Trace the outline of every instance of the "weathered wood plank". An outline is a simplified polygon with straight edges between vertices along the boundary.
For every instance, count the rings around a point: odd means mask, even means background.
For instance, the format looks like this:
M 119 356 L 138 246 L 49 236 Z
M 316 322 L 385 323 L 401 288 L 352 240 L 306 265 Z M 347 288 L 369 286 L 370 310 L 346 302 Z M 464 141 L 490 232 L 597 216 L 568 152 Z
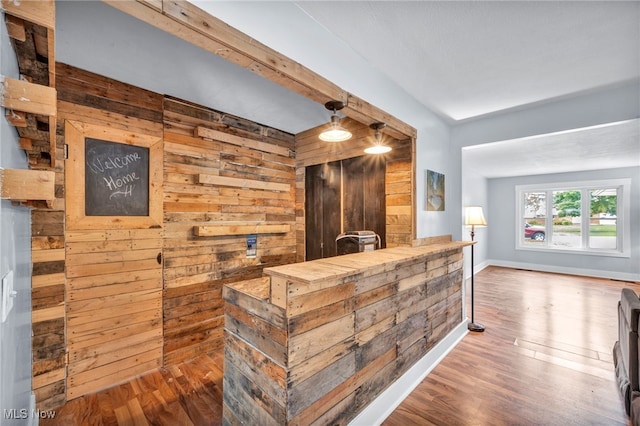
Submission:
M 23 200 L 42 200 L 53 201 L 55 198 L 55 172 L 40 170 L 4 169 L 0 169 L 0 181 L 1 197 L 5 199 L 9 199 L 18 201 Z
M 355 282 L 347 282 L 347 283 L 329 288 L 298 296 L 289 295 L 287 302 L 287 317 L 293 317 L 334 304 L 346 301 L 354 297 Z
M 22 42 L 26 41 L 26 35 L 24 23 L 23 19 L 17 17 L 9 14 L 7 14 L 5 20 L 8 34 L 11 38 Z
M 216 224 L 194 226 L 194 235 L 201 237 L 221 236 L 232 235 L 260 234 L 273 233 L 289 233 L 291 228 L 289 224 L 249 224 L 245 223 L 237 224 L 229 224 L 229 222 L 221 222 Z
M 55 29 L 55 4 L 54 0 L 24 1 L 2 0 L 2 7 L 5 13 L 21 18 L 25 20 L 51 29 Z
M 115 327 L 119 323 L 115 320 L 125 315 L 131 315 L 147 311 L 159 312 L 157 311 L 161 309 L 161 302 L 156 299 L 153 298 L 142 301 L 138 301 L 133 304 L 123 305 L 119 306 L 117 310 L 113 309 L 100 310 L 91 312 L 93 320 L 98 323 L 102 320 L 112 319 Z M 68 330 L 72 330 L 70 335 L 78 334 L 78 332 L 70 328 L 77 324 L 83 325 L 86 321 L 86 312 L 82 312 L 78 314 L 67 314 L 67 320 Z M 88 328 L 94 328 L 91 323 Z M 64 316 L 64 307 L 62 316 Z
M 286 374 L 284 367 L 278 364 L 260 352 L 255 350 L 248 345 L 241 339 L 232 333 L 225 331 L 224 337 L 225 347 L 225 360 L 232 364 L 257 386 L 267 393 L 274 400 L 283 406 L 286 406 L 286 394 L 285 390 Z
M 354 331 L 354 321 L 355 315 L 351 314 L 343 317 L 331 323 L 325 324 L 307 332 L 291 337 L 289 342 L 288 355 L 289 366 L 292 367 L 321 352 L 347 339 L 353 339 Z
M 137 311 L 125 310 L 115 316 L 101 316 L 96 318 L 95 321 L 88 322 L 81 316 L 70 316 L 68 320 L 69 327 L 67 333 L 68 339 L 73 340 L 79 337 L 103 332 L 110 329 L 123 327 L 129 325 L 143 323 L 149 323 L 155 326 L 162 320 L 162 307 L 147 302 Z
M 162 347 L 162 338 L 157 336 L 156 338 L 136 344 L 129 345 L 119 349 L 115 352 L 109 352 L 98 354 L 95 356 L 77 361 L 70 365 L 68 372 L 69 376 L 77 375 L 90 370 L 94 368 L 104 366 L 118 361 L 123 358 L 127 358 L 142 353 L 152 351 L 160 351 Z
M 286 424 L 286 411 L 283 404 L 275 400 L 266 392 L 260 388 L 259 384 L 243 374 L 242 368 L 232 363 L 225 364 L 224 375 L 223 388 L 229 390 L 223 394 L 225 407 L 224 410 L 226 416 L 231 415 L 240 417 L 254 424 L 277 426 Z
M 240 146 L 280 155 L 285 157 L 289 157 L 290 153 L 289 149 L 275 145 L 243 137 L 236 136 L 231 134 L 199 126 L 194 131 L 195 136 L 207 139 L 215 140 Z
M 286 346 L 264 335 L 261 330 L 258 330 L 228 314 L 225 317 L 224 326 L 226 330 L 240 336 L 250 344 L 268 356 L 276 362 L 282 365 L 286 365 L 287 355 L 287 351 Z
M 124 261 L 101 264 L 80 265 L 68 266 L 67 269 L 67 277 L 71 278 L 91 276 L 102 275 L 121 272 L 131 272 L 154 269 L 158 268 L 158 262 L 155 256 L 154 257 L 140 260 Z
M 330 392 L 356 373 L 356 353 L 350 352 L 326 367 L 318 371 L 310 378 L 292 387 L 288 392 L 287 411 L 289 417 L 294 417 L 299 413 Z
M 146 322 L 128 325 L 119 328 L 107 330 L 101 333 L 96 333 L 91 335 L 79 336 L 73 340 L 67 342 L 67 346 L 70 360 L 79 360 L 88 358 L 92 358 L 101 353 L 105 353 L 117 351 L 132 345 L 146 341 L 155 339 L 162 336 L 162 328 L 160 322 L 151 320 Z
M 82 277 L 77 277 L 67 280 L 67 284 L 69 291 L 75 291 L 83 289 L 97 288 L 103 286 L 109 286 L 115 284 L 124 284 L 137 281 L 156 280 L 162 280 L 162 270 L 155 268 L 137 271 L 122 271 L 118 272 L 112 271 L 110 273 L 106 274 L 91 275 Z
M 0 105 L 7 109 L 48 116 L 55 116 L 57 112 L 56 90 L 50 87 L 18 80 L 3 76 L 0 79 L 1 86 L 0 95 Z
M 118 362 L 110 364 L 110 369 L 98 368 L 102 370 L 100 375 L 94 374 L 82 381 L 72 376 L 68 377 L 67 382 L 67 398 L 70 399 L 106 388 L 122 382 L 128 380 L 129 378 L 145 374 L 161 366 L 156 352 L 152 351 L 135 357 L 126 358 Z
M 33 377 L 32 382 L 32 387 L 35 389 L 40 388 L 58 381 L 63 380 L 66 376 L 64 367 L 60 369 L 55 370 L 42 374 Z
M 247 294 L 237 290 L 232 285 L 228 285 L 223 288 L 223 297 L 225 301 L 241 308 L 251 314 L 263 319 L 276 326 L 285 329 L 286 320 L 285 317 L 285 310 L 277 306 L 264 303 L 264 300 Z
M 280 191 L 289 192 L 291 188 L 291 184 L 285 184 L 273 182 L 268 182 L 256 180 L 240 179 L 214 175 L 199 174 L 197 178 L 197 183 L 243 188 L 248 188 L 265 190 L 270 191 Z
M 65 307 L 62 305 L 54 307 L 36 310 L 32 311 L 32 322 L 35 323 L 51 320 L 53 319 L 64 318 L 65 314 Z

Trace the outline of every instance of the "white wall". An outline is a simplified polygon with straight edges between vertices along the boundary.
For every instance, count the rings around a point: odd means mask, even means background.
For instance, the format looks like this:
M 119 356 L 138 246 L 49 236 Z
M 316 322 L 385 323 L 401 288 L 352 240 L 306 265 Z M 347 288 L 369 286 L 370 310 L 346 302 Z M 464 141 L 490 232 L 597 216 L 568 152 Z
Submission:
M 488 200 L 488 181 L 482 176 L 466 171 L 465 176 L 464 184 L 462 188 L 462 220 L 459 227 L 462 233 L 461 240 L 470 240 L 470 227 L 463 226 L 464 220 L 464 206 L 481 206 L 488 225 L 488 227 L 475 227 L 475 234 L 474 239 L 476 243 L 474 246 L 474 274 L 486 266 L 486 262 L 489 257 L 488 253 L 489 241 L 489 229 L 499 223 L 492 215 Z M 464 259 L 465 265 L 465 276 L 470 277 L 470 256 L 467 254 Z
M 513 232 L 516 226 L 513 222 L 515 215 L 515 203 L 508 201 L 514 196 L 501 186 L 526 181 L 519 179 L 506 179 L 488 183 L 490 189 L 483 200 L 477 189 L 479 177 L 471 173 L 465 165 L 461 153 L 463 147 L 561 131 L 632 119 L 640 117 L 640 85 L 636 82 L 538 105 L 530 108 L 503 114 L 498 114 L 461 123 L 451 129 L 451 157 L 461 165 L 460 174 L 462 193 L 462 199 L 489 207 L 486 212 L 489 225 L 484 236 L 492 244 L 485 253 L 479 250 L 475 260 L 476 265 L 491 262 L 509 262 L 518 258 L 515 248 L 515 240 L 506 244 L 506 237 L 502 230 L 507 226 Z M 620 260 L 608 257 L 595 262 L 592 255 L 580 261 L 573 256 L 538 256 L 530 258 L 531 267 L 563 269 L 584 266 L 606 274 L 620 267 Z M 539 175 L 525 180 L 530 183 L 549 182 L 564 177 Z M 640 232 L 636 226 L 632 231 L 633 239 L 637 247 Z M 606 177 L 616 176 L 618 172 L 607 171 L 600 174 Z M 636 249 L 633 259 L 638 266 L 640 260 Z M 622 265 L 624 271 L 631 272 L 630 265 Z M 574 176 L 591 176 L 595 174 L 585 173 Z M 635 209 L 636 214 L 636 218 L 640 216 Z
M 312 20 L 291 2 L 214 2 L 193 0 L 194 4 L 237 29 L 321 75 L 345 90 L 369 102 L 414 127 L 418 130 L 416 167 L 417 187 L 416 214 L 418 238 L 454 233 L 460 222 L 460 211 L 454 207 L 459 204 L 460 188 L 454 175 L 459 173 L 459 165 L 452 164 L 449 151 L 450 134 L 448 125 L 442 120 L 352 51 L 343 43 Z M 445 212 L 426 212 L 425 207 L 425 187 L 424 176 L 427 169 L 445 174 Z
M 0 324 L 0 425 L 20 424 L 27 424 L 31 416 L 31 266 L 30 243 L 31 238 L 30 219 L 30 209 L 13 206 L 9 200 L 0 200 L 0 277 L 4 277 L 9 271 L 13 271 L 14 281 L 14 288 L 17 292 L 13 308 L 6 321 Z M 0 167 L 26 169 L 27 165 L 25 152 L 19 149 L 17 131 L 7 122 L 3 108 L 0 120 Z M 0 34 L 0 73 L 7 77 L 18 78 L 18 70 L 14 52 L 3 23 Z M 16 410 L 10 412 L 4 410 Z
M 497 114 L 460 123 L 452 129 L 452 140 L 454 144 L 460 147 L 507 140 L 580 128 L 638 118 L 640 114 L 640 85 L 637 81 L 614 87 L 607 88 L 597 91 L 541 104 L 520 110 L 502 114 Z
M 488 195 L 490 215 L 498 226 L 492 226 L 488 252 L 489 263 L 508 266 L 537 269 L 546 271 L 596 276 L 625 280 L 640 280 L 640 208 L 640 167 L 604 170 L 495 179 L 490 179 Z M 631 258 L 572 254 L 568 253 L 515 250 L 516 239 L 515 192 L 515 186 L 519 185 L 627 178 L 632 178 L 630 215 L 631 219 Z

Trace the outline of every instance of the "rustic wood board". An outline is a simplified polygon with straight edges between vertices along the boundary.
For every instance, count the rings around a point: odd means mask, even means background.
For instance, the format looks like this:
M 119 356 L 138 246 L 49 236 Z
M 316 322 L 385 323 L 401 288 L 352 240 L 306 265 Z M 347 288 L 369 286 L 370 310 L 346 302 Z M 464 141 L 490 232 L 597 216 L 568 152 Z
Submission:
M 262 267 L 291 262 L 295 256 L 295 208 L 293 188 L 295 176 L 295 162 L 292 156 L 293 136 L 227 114 L 175 99 L 166 98 L 164 102 L 165 145 L 164 168 L 164 235 L 163 244 L 165 301 L 165 335 L 170 336 L 165 345 L 164 363 L 171 364 L 207 351 L 215 344 L 210 338 L 220 332 L 222 326 L 215 330 L 206 328 L 216 324 L 215 318 L 223 319 L 221 290 L 223 285 L 262 275 Z M 268 287 L 249 287 L 225 290 L 232 302 L 250 310 L 264 294 L 257 295 L 253 290 L 269 292 Z M 251 259 L 246 257 L 246 234 L 259 234 L 257 256 Z M 279 318 L 283 322 L 284 315 L 275 311 L 257 313 L 257 318 Z M 190 343 L 184 336 L 187 330 L 194 330 L 199 337 Z M 267 235 L 262 232 L 279 232 Z
M 256 385 L 263 392 L 277 392 L 267 370 L 260 374 L 248 369 L 249 357 L 259 356 L 261 365 L 268 361 L 283 366 L 286 377 L 285 395 L 287 424 L 319 424 L 328 419 L 346 423 L 424 355 L 434 345 L 462 321 L 462 250 L 468 243 L 440 241 L 436 244 L 399 247 L 271 268 L 266 271 L 269 277 L 225 286 L 228 315 L 226 330 L 243 346 L 227 347 L 227 362 L 244 369 L 245 387 L 236 390 L 246 396 L 255 394 Z M 249 420 L 258 413 L 265 415 L 274 408 L 268 397 L 243 398 L 244 407 L 233 401 L 226 407 L 228 418 Z M 278 317 L 264 314 L 265 308 L 278 306 Z M 284 315 L 287 324 L 279 323 Z M 271 283 L 270 295 L 265 289 Z
M 24 200 L 47 200 L 52 202 L 55 198 L 55 173 L 51 171 L 34 170 L 0 169 L 0 180 L 1 198 L 8 199 L 19 201 Z
M 331 280 L 353 275 L 355 272 L 354 268 L 345 267 L 341 268 L 338 267 L 328 268 L 321 263 L 321 259 L 316 261 L 292 264 L 268 268 L 263 271 L 268 275 L 299 280 L 303 282 L 314 283 L 312 282 Z
M 237 235 L 258 234 L 279 233 L 286 233 L 290 232 L 291 228 L 289 224 L 231 224 L 225 223 L 202 225 L 194 226 L 194 235 L 201 237 L 203 237 Z

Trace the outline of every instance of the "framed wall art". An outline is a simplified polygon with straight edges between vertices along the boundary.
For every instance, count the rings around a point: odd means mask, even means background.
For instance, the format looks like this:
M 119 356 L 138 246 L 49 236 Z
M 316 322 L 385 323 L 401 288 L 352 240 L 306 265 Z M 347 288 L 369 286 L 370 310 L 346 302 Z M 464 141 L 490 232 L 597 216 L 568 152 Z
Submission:
M 431 170 L 426 170 L 426 211 L 445 211 L 445 175 Z

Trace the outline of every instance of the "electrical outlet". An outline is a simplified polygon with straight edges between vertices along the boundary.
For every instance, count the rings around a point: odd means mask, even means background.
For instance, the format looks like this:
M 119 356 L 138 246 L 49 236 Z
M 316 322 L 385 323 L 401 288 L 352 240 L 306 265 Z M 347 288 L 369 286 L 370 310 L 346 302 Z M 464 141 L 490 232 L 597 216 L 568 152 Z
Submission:
M 9 271 L 2 279 L 2 303 L 1 307 L 2 311 L 2 322 L 5 322 L 10 312 L 13 307 L 14 300 L 17 294 L 14 290 L 13 277 L 13 271 Z

